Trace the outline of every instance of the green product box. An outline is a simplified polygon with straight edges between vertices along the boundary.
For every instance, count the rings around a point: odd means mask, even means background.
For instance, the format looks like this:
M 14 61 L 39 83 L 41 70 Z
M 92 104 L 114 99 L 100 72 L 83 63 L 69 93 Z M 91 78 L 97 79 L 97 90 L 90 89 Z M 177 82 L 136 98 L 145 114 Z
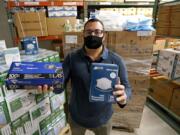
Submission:
M 10 124 L 8 124 L 0 128 L 0 135 L 12 135 L 12 132 Z
M 65 103 L 65 92 L 62 92 L 62 93 L 54 95 L 55 96 L 50 97 L 51 106 L 51 110 L 52 112 L 58 108 Z
M 43 58 L 43 62 L 49 62 L 49 59 L 47 58 Z
M 11 123 L 13 135 L 21 135 L 25 134 L 24 131 L 22 122 L 20 118 L 17 119 Z
M 48 97 L 48 93 L 43 93 L 41 94 L 36 94 L 35 96 L 36 102 L 37 104 L 43 100 L 47 97 Z
M 55 54 L 54 56 L 55 60 L 55 62 L 60 62 L 60 58 L 59 54 Z
M 21 115 L 21 120 L 24 128 L 25 134 L 28 134 L 26 135 L 31 134 L 32 134 L 32 131 L 33 129 L 30 117 L 29 112 L 25 113 L 22 117 Z
M 10 118 L 9 113 L 6 102 L 3 100 L 1 101 L 0 102 L 0 126 L 3 126 L 9 123 L 10 123 Z
M 3 100 L 4 98 L 3 93 L 3 89 L 0 85 L 0 100 Z
M 40 135 L 40 133 L 38 129 L 37 131 L 36 131 L 31 135 Z
M 49 121 L 49 116 L 43 120 L 39 123 L 40 127 L 41 135 L 47 135 L 48 133 L 48 131 L 50 131 L 52 127 L 51 125 L 51 121 Z
M 49 62 L 55 62 L 55 57 L 52 55 L 47 58 L 49 58 Z
M 39 103 L 32 107 L 29 112 L 30 112 L 30 114 L 31 120 L 33 125 L 38 125 L 40 121 L 41 121 L 48 117 L 51 113 L 50 104 L 49 97 L 47 97 L 47 98 L 43 100 Z
M 24 91 L 23 93 L 17 94 L 16 94 L 13 96 L 6 98 L 6 101 L 10 116 L 12 122 L 13 121 L 15 120 L 24 114 L 29 111 L 29 109 L 36 105 L 35 99 L 35 95 L 30 93 L 27 92 L 29 91 Z

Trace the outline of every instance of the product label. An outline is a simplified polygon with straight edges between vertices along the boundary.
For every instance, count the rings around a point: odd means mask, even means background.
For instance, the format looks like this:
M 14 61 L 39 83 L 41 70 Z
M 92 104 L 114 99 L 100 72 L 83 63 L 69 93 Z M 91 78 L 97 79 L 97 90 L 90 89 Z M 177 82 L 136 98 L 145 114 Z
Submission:
M 115 98 L 113 94 L 114 87 L 117 81 L 118 75 L 118 66 L 114 64 L 96 63 L 92 63 L 91 70 L 91 76 L 90 93 L 89 98 L 91 102 L 115 102 Z

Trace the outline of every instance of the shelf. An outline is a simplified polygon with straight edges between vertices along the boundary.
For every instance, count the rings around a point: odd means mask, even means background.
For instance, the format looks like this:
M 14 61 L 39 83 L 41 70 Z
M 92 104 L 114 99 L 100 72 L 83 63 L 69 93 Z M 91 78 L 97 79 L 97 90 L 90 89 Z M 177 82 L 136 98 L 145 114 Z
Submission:
M 148 95 L 146 103 L 149 108 L 150 108 L 159 116 L 165 121 L 173 128 L 179 133 L 180 133 L 179 123 L 180 121 L 180 117 L 175 114 L 170 110 L 164 106 L 162 105 L 152 97 L 149 95 Z
M 45 40 L 62 40 L 62 36 L 40 36 L 42 37 L 38 37 L 38 40 L 42 41 Z M 15 38 L 15 43 L 18 44 L 20 42 L 21 38 L 17 38 L 19 37 Z
M 134 2 L 128 2 L 124 3 L 118 2 L 87 2 L 88 7 L 89 6 L 100 7 L 153 7 L 154 3 L 150 2 L 144 2 L 140 3 Z
M 7 6 L 9 9 L 15 7 L 30 7 L 37 6 L 35 7 L 46 6 L 83 6 L 83 2 L 69 2 L 55 1 L 50 1 L 36 2 L 20 2 L 8 1 L 7 4 Z

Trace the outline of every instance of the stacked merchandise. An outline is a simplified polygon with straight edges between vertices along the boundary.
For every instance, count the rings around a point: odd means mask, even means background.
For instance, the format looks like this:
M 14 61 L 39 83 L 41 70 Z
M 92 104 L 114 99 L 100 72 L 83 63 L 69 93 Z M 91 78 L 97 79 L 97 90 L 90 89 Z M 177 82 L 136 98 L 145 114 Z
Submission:
M 180 99 L 180 85 L 171 81 L 167 79 L 167 77 L 161 75 L 159 76 L 152 76 L 150 80 L 150 87 L 149 94 L 155 102 L 159 102 L 157 103 L 161 105 L 161 107 L 166 108 L 165 110 L 172 113 L 169 114 L 175 114 L 172 116 L 178 116 L 176 117 L 177 119 L 180 115 L 180 103 L 179 105 Z
M 165 75 L 168 79 L 173 80 L 178 80 L 176 81 L 180 80 L 180 51 L 172 49 L 162 49 L 164 50 L 160 50 L 159 53 L 157 65 L 157 71 L 161 74 Z
M 178 3 L 174 3 L 170 5 L 162 5 L 160 6 L 157 18 L 158 18 L 157 25 L 156 23 L 157 33 L 158 35 L 175 36 L 180 36 L 180 25 L 179 21 L 180 13 L 180 4 Z
M 24 37 L 31 36 L 35 36 L 62 35 L 62 32 L 66 31 L 70 31 L 74 30 L 74 32 L 76 28 L 75 28 L 79 23 L 76 18 L 77 16 L 77 6 L 50 6 L 46 8 L 48 9 L 41 7 L 43 8 L 36 8 L 34 7 L 30 8 L 28 7 L 20 9 L 14 9 L 13 12 L 15 12 L 13 16 L 13 20 L 17 31 L 18 37 L 22 38 Z M 67 24 L 68 25 L 70 26 L 68 30 L 64 28 Z
M 26 12 L 22 12 L 23 11 L 19 12 L 16 12 L 14 16 L 14 22 L 17 29 L 18 35 L 20 38 L 28 36 L 46 36 L 48 35 L 47 28 L 46 17 L 46 13 L 44 11 L 30 12 L 32 11 Z
M 57 6 L 50 6 L 52 7 L 47 7 L 48 16 L 47 21 L 48 35 L 63 35 L 61 34 L 65 31 L 71 31 L 73 30 L 75 26 L 72 25 L 76 24 L 77 8 L 77 6 L 61 6 L 55 7 Z
M 63 106 L 65 102 L 65 93 L 63 92 L 59 94 L 54 94 L 53 92 L 41 94 L 38 94 L 36 89 L 32 90 L 7 90 L 7 89 L 4 83 L 9 67 L 4 64 L 1 64 L 0 73 L 0 106 L 1 110 L 0 123 L 0 135 L 12 135 L 10 134 L 18 135 L 41 135 L 53 134 L 58 135 L 62 128 L 66 126 L 66 119 Z M 50 51 L 43 49 L 39 49 L 39 53 L 35 55 L 25 55 L 25 51 L 21 51 L 21 60 L 28 62 L 35 61 L 44 62 L 58 62 L 60 61 L 58 52 Z
M 126 64 L 128 73 L 129 80 L 132 87 L 132 97 L 128 103 L 128 105 L 123 109 L 119 109 L 119 106 L 115 104 L 114 106 L 113 125 L 114 126 L 119 126 L 129 128 L 137 128 L 139 127 L 146 98 L 148 92 L 149 84 L 149 70 L 151 67 L 152 57 L 153 45 L 155 34 L 155 32 L 151 31 L 141 31 L 133 32 L 124 31 L 120 32 L 108 32 L 107 47 L 122 56 Z
M 83 45 L 83 33 L 81 32 L 64 32 L 63 35 L 63 49 L 64 57 L 69 53 L 72 51 L 82 47 Z

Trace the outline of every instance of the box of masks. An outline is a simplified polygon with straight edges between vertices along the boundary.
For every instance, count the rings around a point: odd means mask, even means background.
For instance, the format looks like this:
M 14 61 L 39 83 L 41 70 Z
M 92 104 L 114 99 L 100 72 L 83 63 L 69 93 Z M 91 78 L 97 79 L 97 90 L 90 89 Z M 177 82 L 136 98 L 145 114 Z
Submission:
M 53 86 L 55 90 L 56 89 L 63 89 L 63 74 L 62 63 L 56 62 L 13 62 L 11 66 L 7 76 L 6 83 L 7 88 L 10 89 L 24 89 L 33 88 L 33 87 L 37 88 L 38 85 L 42 85 L 46 84 L 49 86 Z
M 96 63 L 92 63 L 91 68 L 91 80 L 90 89 L 89 100 L 92 102 L 115 102 L 115 98 L 113 94 L 114 87 L 117 82 L 118 72 L 118 66 L 114 64 Z

